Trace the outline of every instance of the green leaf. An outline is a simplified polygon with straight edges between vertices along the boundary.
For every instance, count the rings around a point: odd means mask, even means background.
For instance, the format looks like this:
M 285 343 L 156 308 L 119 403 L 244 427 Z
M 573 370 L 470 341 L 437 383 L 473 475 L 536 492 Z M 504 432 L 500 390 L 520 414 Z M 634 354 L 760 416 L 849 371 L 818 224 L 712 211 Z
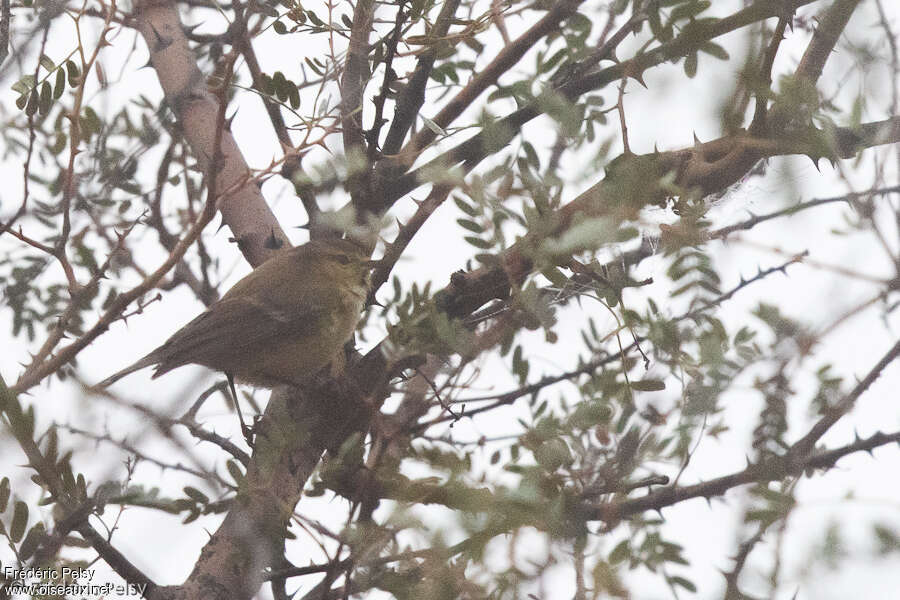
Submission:
M 697 52 L 693 52 L 686 57 L 684 63 L 684 71 L 686 75 L 690 78 L 692 78 L 696 75 L 698 66 L 698 56 Z
M 30 529 L 19 549 L 18 556 L 19 561 L 25 561 L 31 557 L 37 549 L 45 536 L 45 528 L 43 522 L 38 522 L 35 526 Z
M 631 382 L 631 386 L 632 390 L 649 392 L 656 391 L 661 391 L 665 389 L 665 381 L 654 379 L 646 379 Z
M 483 240 L 477 237 L 473 236 L 465 236 L 464 239 L 467 242 L 477 248 L 484 249 L 490 249 L 493 247 L 493 243 L 488 240 Z
M 204 493 L 197 489 L 191 486 L 187 486 L 183 488 L 184 493 L 190 498 L 195 501 L 202 504 L 206 504 L 209 502 L 209 498 Z
M 54 88 L 54 92 L 53 96 L 54 100 L 58 100 L 62 95 L 65 89 L 65 73 L 62 68 L 58 68 L 56 72 L 56 76 Z
M 80 73 L 78 68 L 75 62 L 71 59 L 66 62 L 66 66 L 68 81 L 70 87 L 77 87 L 80 83 Z
M 700 50 L 721 60 L 728 60 L 730 56 L 726 49 L 719 44 L 710 41 L 703 44 L 700 48 Z
M 226 467 L 229 473 L 236 484 L 240 485 L 244 481 L 245 477 L 243 472 L 239 464 L 234 460 L 230 460 L 226 462 Z
M 671 576 L 666 579 L 671 585 L 681 587 L 687 590 L 692 593 L 697 591 L 697 587 L 689 580 L 685 578 L 678 576 Z
M 540 445 L 534 452 L 535 460 L 548 471 L 554 471 L 562 466 L 570 464 L 573 460 L 571 452 L 565 442 L 559 438 L 553 438 Z
M 469 204 L 463 199 L 456 195 L 452 196 L 454 201 L 461 211 L 472 217 L 478 216 L 479 212 L 476 207 Z
M 482 233 L 484 230 L 482 226 L 476 222 L 472 221 L 472 220 L 460 218 L 461 219 L 457 219 L 457 223 L 463 228 L 475 233 L 478 234 Z
M 630 546 L 630 540 L 626 539 L 620 542 L 613 550 L 610 554 L 609 561 L 612 565 L 623 561 L 628 558 L 632 554 Z
M 709 8 L 712 3 L 708 0 L 701 0 L 694 2 L 685 2 L 674 8 L 670 16 L 671 22 L 692 18 L 696 16 Z
M 42 54 L 39 59 L 40 65 L 48 72 L 52 72 L 56 67 L 54 61 L 46 55 Z
M 16 501 L 10 531 L 10 538 L 12 542 L 17 543 L 21 540 L 26 528 L 29 510 L 27 504 L 22 501 Z
M 24 95 L 28 93 L 33 89 L 35 85 L 35 81 L 33 75 L 26 75 L 22 77 L 11 86 L 13 90 L 20 94 Z
M 33 116 L 37 112 L 39 104 L 39 95 L 37 90 L 33 90 L 29 96 L 28 101 L 25 107 L 25 113 L 29 116 Z
M 44 81 L 41 87 L 39 106 L 40 114 L 45 115 L 49 112 L 52 102 L 52 89 L 48 81 Z

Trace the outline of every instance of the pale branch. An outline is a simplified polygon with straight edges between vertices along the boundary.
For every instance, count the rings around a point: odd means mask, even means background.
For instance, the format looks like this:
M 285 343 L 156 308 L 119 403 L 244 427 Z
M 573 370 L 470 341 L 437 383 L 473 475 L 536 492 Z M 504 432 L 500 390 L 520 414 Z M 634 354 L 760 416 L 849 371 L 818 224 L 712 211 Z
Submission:
M 216 207 L 222 214 L 223 222 L 230 227 L 241 251 L 251 265 L 257 266 L 279 249 L 288 248 L 290 243 L 265 201 L 231 133 L 226 130 L 222 131 L 220 146 L 216 145 L 220 108 L 220 101 L 206 86 L 205 78 L 198 68 L 174 2 L 145 0 L 136 6 L 136 25 L 146 41 L 150 54 L 150 60 L 165 94 L 166 101 L 178 117 L 185 138 L 201 168 L 208 176 L 214 168 L 216 188 L 212 191 L 217 199 Z

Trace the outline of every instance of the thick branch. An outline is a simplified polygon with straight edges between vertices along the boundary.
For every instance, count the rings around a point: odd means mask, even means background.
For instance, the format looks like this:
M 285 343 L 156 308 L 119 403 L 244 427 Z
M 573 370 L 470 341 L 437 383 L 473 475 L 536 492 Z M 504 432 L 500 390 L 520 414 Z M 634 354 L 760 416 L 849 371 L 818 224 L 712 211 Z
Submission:
M 369 76 L 368 51 L 368 42 L 374 16 L 374 0 L 359 0 L 355 6 L 345 71 L 341 83 L 341 115 L 344 149 L 347 156 L 365 157 L 365 140 L 362 121 L 363 107 L 363 95 Z M 358 172 L 356 177 L 351 177 L 350 190 L 355 205 L 359 205 L 357 196 L 366 190 L 358 189 L 360 182 L 364 180 Z
M 220 148 L 216 148 L 217 117 L 220 109 L 218 100 L 206 87 L 204 77 L 197 67 L 195 58 L 186 38 L 174 2 L 163 0 L 158 2 L 144 1 L 138 5 L 136 23 L 148 46 L 151 63 L 156 72 L 168 103 L 179 118 L 185 138 L 204 172 L 209 173 L 211 168 L 215 168 L 217 207 L 222 214 L 223 220 L 231 229 L 245 257 L 251 265 L 257 266 L 280 248 L 289 247 L 289 241 L 265 201 L 230 131 L 222 132 Z
M 821 75 L 825 64 L 833 51 L 860 0 L 837 0 L 820 14 L 818 20 L 818 25 L 796 71 L 796 76 L 804 78 L 816 83 Z

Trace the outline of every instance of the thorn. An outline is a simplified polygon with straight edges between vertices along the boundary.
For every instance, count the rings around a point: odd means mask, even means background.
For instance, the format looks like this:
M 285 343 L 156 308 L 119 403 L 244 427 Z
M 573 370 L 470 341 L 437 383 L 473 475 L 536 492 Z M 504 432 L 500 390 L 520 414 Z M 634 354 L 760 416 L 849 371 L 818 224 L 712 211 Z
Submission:
M 694 144 L 696 146 L 700 146 L 702 143 L 700 139 L 698 137 L 695 131 L 693 133 L 692 131 Z
M 284 245 L 284 241 L 279 238 L 275 235 L 274 229 L 272 229 L 269 235 L 264 243 L 264 247 L 268 249 L 278 250 Z
M 199 26 L 203 24 L 202 22 L 191 25 L 182 25 L 182 30 L 186 36 L 190 36 Z
M 237 107 L 230 117 L 226 117 L 224 122 L 224 126 L 225 130 L 230 132 L 232 129 L 231 130 L 231 125 L 238 112 L 238 111 Z
M 642 85 L 645 89 L 649 89 L 643 78 L 643 72 L 640 73 L 636 75 L 632 75 L 632 78 Z
M 172 38 L 164 38 L 155 27 L 151 23 L 151 28 L 153 32 L 155 38 L 155 42 L 153 46 L 153 52 L 160 52 L 168 48 L 173 42 Z

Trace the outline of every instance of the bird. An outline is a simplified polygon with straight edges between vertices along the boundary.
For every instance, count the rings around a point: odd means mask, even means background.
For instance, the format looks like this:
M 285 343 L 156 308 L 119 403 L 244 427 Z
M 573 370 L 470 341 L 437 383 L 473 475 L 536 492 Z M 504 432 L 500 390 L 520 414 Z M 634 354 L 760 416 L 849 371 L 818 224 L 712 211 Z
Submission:
M 354 332 L 367 297 L 370 271 L 378 261 L 372 261 L 359 245 L 349 240 L 335 239 L 315 240 L 278 253 L 235 284 L 222 298 L 176 332 L 164 343 L 136 362 L 98 383 L 96 387 L 105 388 L 131 373 L 155 365 L 154 379 L 174 369 L 189 364 L 198 364 L 225 373 L 229 379 L 263 388 L 271 388 L 281 385 L 301 385 L 334 359 Z

